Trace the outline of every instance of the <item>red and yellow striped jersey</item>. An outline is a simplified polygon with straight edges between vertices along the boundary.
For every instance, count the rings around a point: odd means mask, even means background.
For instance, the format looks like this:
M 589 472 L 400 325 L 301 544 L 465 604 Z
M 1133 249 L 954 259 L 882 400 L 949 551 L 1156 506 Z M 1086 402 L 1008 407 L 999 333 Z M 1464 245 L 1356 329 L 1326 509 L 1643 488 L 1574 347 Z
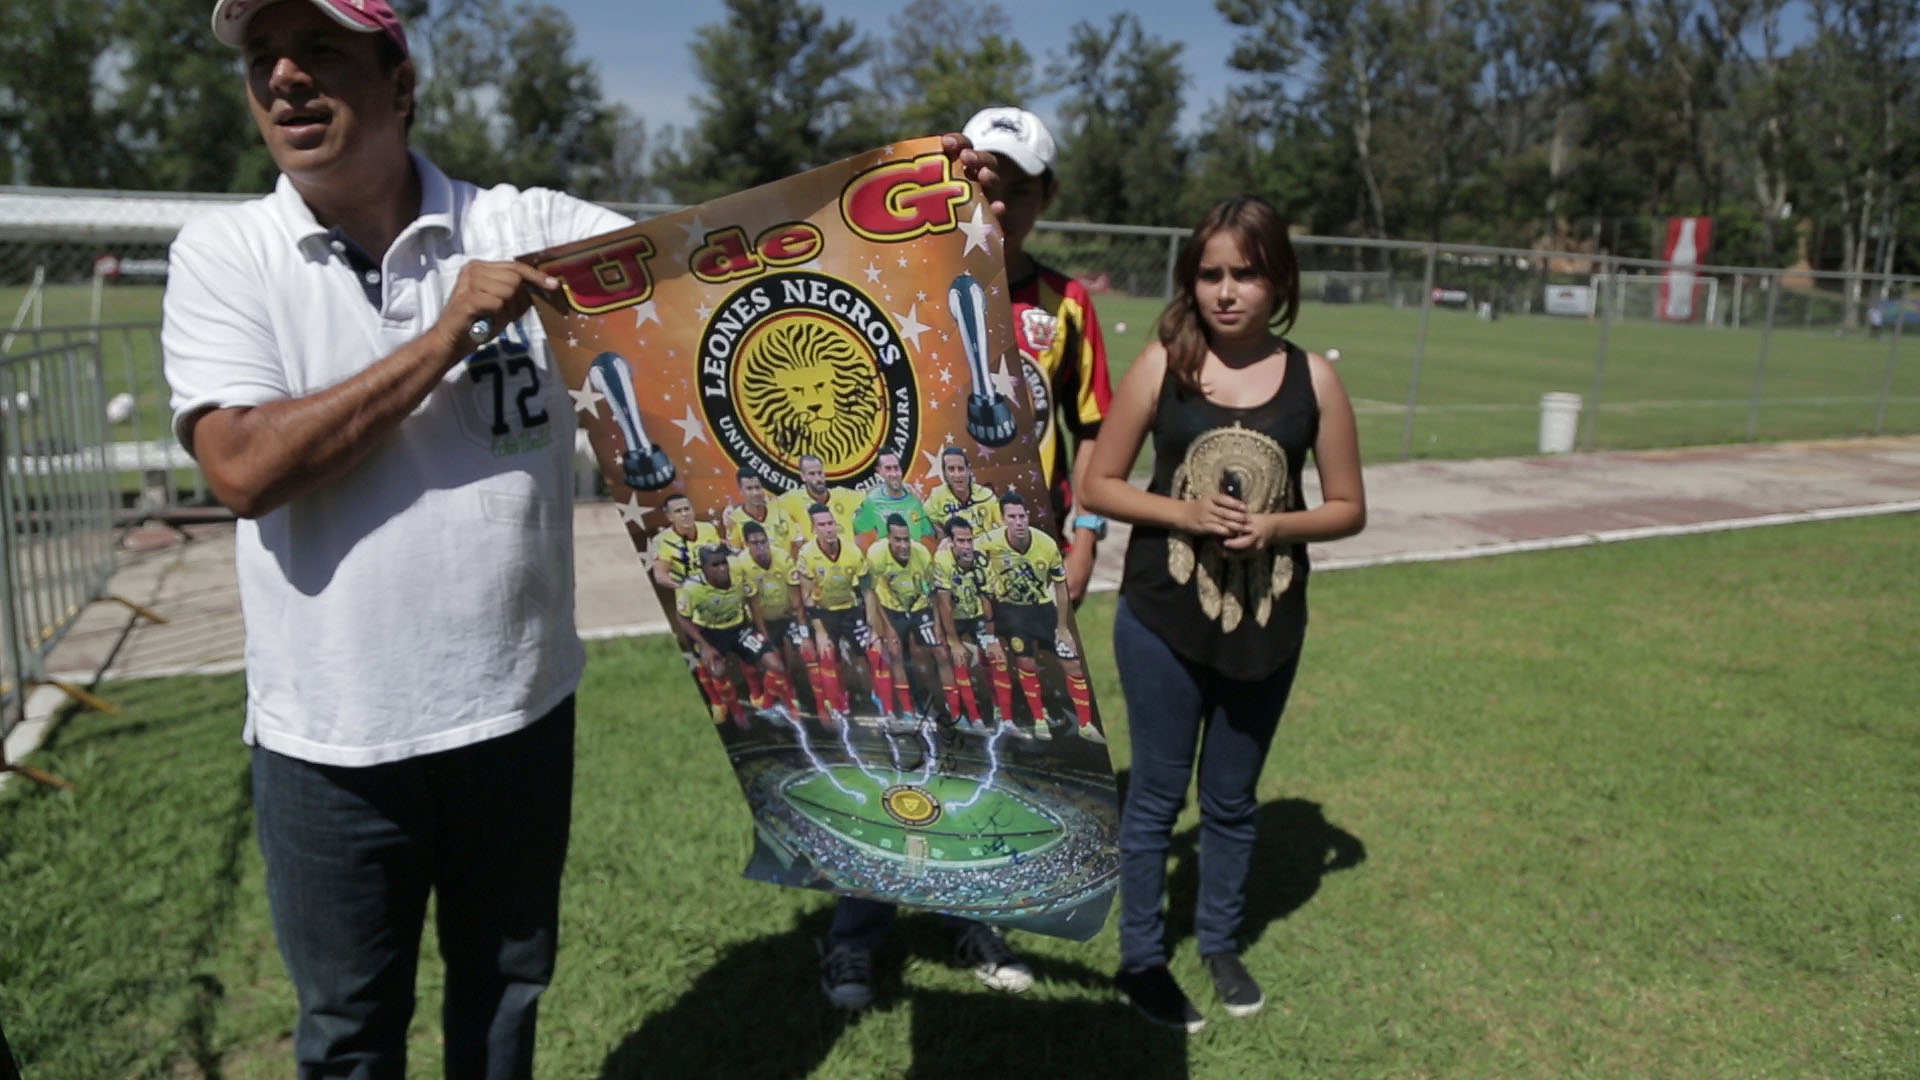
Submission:
M 1009 286 L 1016 340 L 1027 370 L 1022 373 L 1032 396 L 1040 428 L 1037 440 L 1043 473 L 1051 491 L 1055 524 L 1067 534 L 1066 516 L 1072 504 L 1071 465 L 1067 444 L 1059 429 L 1063 422 L 1076 441 L 1096 436 L 1112 397 L 1103 337 L 1090 294 L 1079 281 L 1037 263 L 1033 274 Z

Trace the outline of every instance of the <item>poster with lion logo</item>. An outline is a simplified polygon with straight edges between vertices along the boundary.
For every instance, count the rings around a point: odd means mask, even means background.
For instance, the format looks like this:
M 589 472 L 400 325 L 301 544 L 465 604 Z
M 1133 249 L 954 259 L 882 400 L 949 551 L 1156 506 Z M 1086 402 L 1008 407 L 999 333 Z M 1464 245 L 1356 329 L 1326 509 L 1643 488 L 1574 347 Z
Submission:
M 1065 585 L 1061 546 L 1035 442 L 1035 400 L 1015 345 L 1000 236 L 983 195 L 929 139 L 894 146 L 527 259 L 563 284 L 539 309 L 561 371 L 637 553 L 634 576 L 650 580 L 679 641 L 704 708 L 739 777 L 757 837 L 747 877 L 889 901 L 1081 940 L 1102 926 L 1118 879 L 1117 811 L 1110 763 Z

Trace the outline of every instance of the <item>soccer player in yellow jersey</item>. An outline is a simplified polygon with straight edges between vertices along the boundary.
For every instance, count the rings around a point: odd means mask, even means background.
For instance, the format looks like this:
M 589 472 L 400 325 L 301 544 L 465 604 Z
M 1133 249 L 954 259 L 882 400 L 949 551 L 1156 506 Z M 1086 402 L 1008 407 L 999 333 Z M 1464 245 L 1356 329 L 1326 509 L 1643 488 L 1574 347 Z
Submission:
M 731 676 L 726 667 L 726 657 L 733 656 L 740 662 L 755 709 L 770 714 L 783 707 L 788 719 L 797 721 L 798 713 L 784 663 L 769 641 L 755 601 L 757 590 L 751 582 L 733 580 L 727 547 L 716 544 L 700 550 L 700 573 L 677 588 L 676 613 L 699 650 L 699 661 L 719 690 L 721 700 L 714 719 L 720 723 L 729 713 L 737 726 L 744 729 L 750 725 L 735 696 Z
M 940 460 L 943 480 L 926 499 L 926 508 L 943 540 L 950 536 L 946 524 L 955 517 L 968 521 L 977 539 L 1003 524 L 998 497 L 989 487 L 975 480 L 968 456 L 964 450 L 956 446 L 948 446 L 942 452 Z
M 780 651 L 790 672 L 811 670 L 815 665 L 813 642 L 799 603 L 797 587 L 792 584 L 794 564 L 791 554 L 775 543 L 768 531 L 757 522 L 747 521 L 741 529 L 744 550 L 733 558 L 733 573 L 736 578 L 750 584 L 754 590 L 752 601 L 759 621 L 770 643 Z
M 893 684 L 900 705 L 895 717 L 910 724 L 912 715 L 929 711 L 916 709 L 911 686 L 912 669 L 907 660 L 907 653 L 923 663 L 931 658 L 949 702 L 949 713 L 956 721 L 960 718 L 951 661 L 944 647 L 933 605 L 933 558 L 924 545 L 915 542 L 906 516 L 895 513 L 885 518 L 886 541 L 875 543 L 868 551 L 871 587 L 869 595 L 874 622 L 887 628 L 881 632 L 890 665 L 898 675 Z
M 803 486 L 778 496 L 776 503 L 788 516 L 793 528 L 792 536 L 796 542 L 802 542 L 814 535 L 810 510 L 815 504 L 827 506 L 835 519 L 839 537 L 853 545 L 856 537 L 854 518 L 865 501 L 865 495 L 856 490 L 828 486 L 823 460 L 813 455 L 803 455 L 799 461 Z
M 759 476 L 751 470 L 741 469 L 736 478 L 742 502 L 729 507 L 724 516 L 728 544 L 737 551 L 748 549 L 744 529 L 750 523 L 758 525 L 770 538 L 773 547 L 783 555 L 790 556 L 802 534 L 797 532 L 790 515 L 773 504 Z
M 984 662 L 994 671 L 994 692 L 1005 699 L 999 702 L 999 716 L 1011 717 L 1011 683 L 1006 657 L 988 626 L 992 607 L 986 594 L 987 572 L 986 559 L 975 549 L 976 531 L 970 520 L 957 516 L 947 519 L 943 527 L 949 543 L 933 556 L 934 599 L 939 623 L 950 656 L 953 678 L 944 685 L 951 714 L 975 734 L 986 734 L 990 728 L 972 677 L 974 667 Z
M 1055 540 L 1031 527 L 1025 500 L 1016 492 L 1007 492 L 1000 500 L 1005 526 L 991 535 L 986 546 L 989 571 L 989 591 L 994 603 L 994 626 L 1014 656 L 1020 684 L 1039 735 L 1048 722 L 1038 674 L 1037 654 L 1043 648 L 1053 653 L 1063 670 L 1077 718 L 1077 733 L 1083 738 L 1104 744 L 1105 738 L 1093 721 L 1090 689 L 1064 614 L 1070 609 L 1063 557 Z
M 662 507 L 668 517 L 669 527 L 656 535 L 653 542 L 651 574 L 656 584 L 673 591 L 698 575 L 698 551 L 721 541 L 718 531 L 712 524 L 697 520 L 695 507 L 689 497 L 683 494 L 672 494 L 665 499 Z M 697 657 L 697 643 L 681 621 L 674 621 L 675 633 L 682 653 L 712 709 L 719 715 L 724 709 L 723 689 Z
M 814 636 L 817 669 L 809 672 L 824 701 L 823 720 L 832 727 L 851 716 L 851 696 L 839 673 L 839 643 L 847 646 L 846 658 L 863 685 L 872 693 L 887 666 L 863 604 L 869 571 L 864 555 L 851 540 L 842 540 L 838 520 L 827 505 L 815 504 L 809 512 L 814 539 L 804 544 L 795 558 L 792 581 L 799 589 L 801 602 Z M 882 702 L 892 700 L 890 678 Z
M 667 497 L 663 504 L 670 526 L 655 536 L 652 562 L 652 574 L 655 581 L 666 588 L 674 589 L 698 575 L 698 553 L 701 549 L 722 542 L 718 530 L 710 523 L 697 520 L 694 505 L 688 496 L 676 493 Z

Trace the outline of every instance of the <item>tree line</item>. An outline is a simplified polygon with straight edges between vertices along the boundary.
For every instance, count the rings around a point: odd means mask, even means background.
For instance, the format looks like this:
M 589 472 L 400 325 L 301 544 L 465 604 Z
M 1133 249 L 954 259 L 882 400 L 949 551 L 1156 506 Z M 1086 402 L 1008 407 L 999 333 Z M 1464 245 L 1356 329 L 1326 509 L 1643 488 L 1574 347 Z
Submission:
M 954 129 L 984 103 L 1045 103 L 1058 122 L 1062 195 L 1048 216 L 1112 223 L 1186 225 L 1213 199 L 1245 190 L 1264 195 L 1311 232 L 1655 255 L 1667 215 L 1714 216 L 1714 262 L 1912 273 L 1920 264 L 1920 0 L 1219 0 L 1196 14 L 1234 27 L 1230 89 L 1183 129 L 1191 81 L 1183 44 L 1149 35 L 1133 14 L 1077 24 L 1057 54 L 1031 55 L 1004 8 L 978 0 L 912 0 L 876 35 L 802 0 L 730 0 L 690 45 L 700 85 L 692 124 L 653 132 L 624 106 L 608 103 L 564 13 L 527 0 L 405 0 L 400 4 L 424 72 L 415 141 L 451 171 L 478 180 L 553 185 L 599 199 L 697 201 L 791 174 L 900 137 Z M 11 12 L 0 72 L 0 176 L 51 186 L 260 191 L 273 173 L 249 127 L 239 123 L 237 63 L 204 32 L 204 0 L 2 0 Z

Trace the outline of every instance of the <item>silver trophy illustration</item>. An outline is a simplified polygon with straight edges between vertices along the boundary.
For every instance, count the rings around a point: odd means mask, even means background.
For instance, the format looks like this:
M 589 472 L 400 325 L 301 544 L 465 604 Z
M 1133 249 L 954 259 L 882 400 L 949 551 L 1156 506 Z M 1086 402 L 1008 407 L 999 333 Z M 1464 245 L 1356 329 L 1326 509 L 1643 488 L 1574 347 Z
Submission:
M 656 491 L 672 483 L 676 475 L 675 465 L 665 451 L 649 439 L 643 427 L 632 384 L 629 364 L 615 352 L 602 352 L 591 362 L 587 376 L 588 385 L 605 398 L 622 433 L 626 446 L 620 457 L 623 476 L 628 488 L 640 491 Z
M 948 292 L 949 309 L 960 329 L 972 379 L 972 388 L 967 407 L 967 428 L 972 437 L 983 446 L 1000 447 L 1012 442 L 1017 430 L 1011 402 L 993 386 L 989 368 L 984 291 L 972 275 L 963 273 L 955 279 Z

